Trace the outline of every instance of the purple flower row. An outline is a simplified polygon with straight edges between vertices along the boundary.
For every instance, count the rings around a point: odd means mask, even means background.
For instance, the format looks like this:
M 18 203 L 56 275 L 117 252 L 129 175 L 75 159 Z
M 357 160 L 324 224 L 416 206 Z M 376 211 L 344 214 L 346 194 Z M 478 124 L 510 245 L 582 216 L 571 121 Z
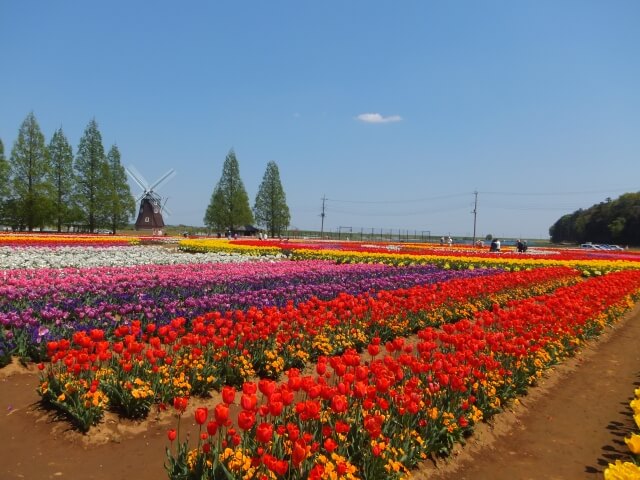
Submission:
M 48 271 L 45 277 L 50 282 L 35 281 L 31 289 L 25 283 L 0 299 L 0 323 L 7 328 L 33 327 L 42 336 L 51 330 L 68 332 L 78 329 L 101 327 L 111 328 L 122 322 L 140 319 L 144 322 L 165 323 L 178 316 L 189 318 L 211 311 L 245 310 L 251 307 L 283 306 L 289 302 L 297 304 L 314 296 L 323 299 L 330 299 L 342 292 L 356 294 L 369 291 L 390 290 L 446 281 L 452 278 L 472 277 L 490 274 L 497 271 L 482 269 L 462 271 L 443 270 L 432 266 L 395 267 L 382 265 L 348 264 L 338 265 L 322 261 L 270 263 L 271 271 L 262 264 L 243 265 L 238 269 L 226 265 L 221 268 L 212 268 L 208 265 L 186 266 L 135 267 L 128 269 L 99 269 L 64 271 Z

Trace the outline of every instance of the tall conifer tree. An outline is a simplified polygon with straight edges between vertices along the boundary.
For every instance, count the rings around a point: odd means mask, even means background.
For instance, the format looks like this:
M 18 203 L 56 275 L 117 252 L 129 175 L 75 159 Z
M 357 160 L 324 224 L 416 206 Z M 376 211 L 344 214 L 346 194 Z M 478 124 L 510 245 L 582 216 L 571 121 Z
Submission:
M 73 220 L 73 193 L 74 185 L 73 162 L 73 151 L 61 127 L 54 134 L 48 147 L 51 167 L 49 172 L 50 182 L 53 186 L 53 211 L 54 219 L 58 232 L 62 232 L 62 225 Z
M 10 191 L 8 182 L 9 180 L 10 167 L 5 157 L 4 148 L 4 144 L 0 138 L 0 201 L 4 200 L 8 195 Z
M 0 223 L 6 222 L 6 213 L 7 203 L 10 192 L 9 180 L 10 176 L 10 167 L 5 157 L 4 148 L 4 144 L 0 138 Z
M 284 230 L 288 227 L 290 220 L 290 213 L 286 201 L 286 196 L 281 183 L 279 171 L 276 163 L 271 160 L 268 164 L 256 197 L 253 210 L 257 224 L 263 226 L 270 232 L 271 237 L 282 234 Z
M 87 126 L 80 140 L 74 166 L 77 177 L 77 200 L 83 214 L 87 227 L 91 233 L 101 224 L 107 224 L 109 208 L 108 203 L 108 167 L 101 136 L 96 120 L 92 119 Z
M 111 231 L 115 234 L 117 229 L 127 225 L 130 218 L 135 214 L 135 202 L 130 190 L 125 170 L 121 163 L 121 156 L 118 147 L 113 144 L 107 155 L 108 174 L 108 191 L 109 223 Z
M 239 165 L 235 153 L 232 148 L 226 157 L 223 167 L 222 175 L 214 190 L 208 207 L 205 214 L 204 223 L 211 228 L 219 230 L 233 230 L 237 227 L 253 223 L 253 216 L 251 211 L 247 194 L 240 176 Z
M 52 190 L 49 180 L 50 167 L 45 138 L 32 111 L 27 116 L 20 127 L 17 138 L 12 149 L 10 161 L 10 172 L 12 191 L 14 197 L 12 217 L 12 222 L 21 228 L 27 228 L 30 232 L 36 227 L 44 227 L 47 222 L 51 220 Z

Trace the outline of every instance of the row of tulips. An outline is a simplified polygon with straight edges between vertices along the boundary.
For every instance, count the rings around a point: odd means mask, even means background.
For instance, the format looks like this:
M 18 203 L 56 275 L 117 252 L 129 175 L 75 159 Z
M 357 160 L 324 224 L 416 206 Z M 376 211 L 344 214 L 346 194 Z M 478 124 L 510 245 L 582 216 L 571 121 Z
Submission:
M 340 251 L 321 249 L 301 249 L 293 251 L 291 257 L 297 260 L 310 259 L 322 259 L 345 263 L 376 262 L 398 265 L 409 265 L 427 263 L 437 265 L 443 268 L 464 269 L 470 266 L 487 268 L 491 267 L 515 270 L 545 266 L 565 266 L 580 269 L 586 276 L 597 275 L 608 272 L 626 269 L 640 269 L 640 256 L 629 258 L 593 259 L 585 259 L 539 258 L 526 255 L 515 255 L 510 257 L 496 256 L 488 257 L 469 255 L 450 255 L 447 251 L 434 254 L 400 253 L 382 253 L 375 251 Z
M 339 265 L 323 261 L 269 263 L 151 266 L 87 269 L 49 269 L 13 271 L 0 285 L 0 324 L 8 330 L 4 337 L 13 337 L 20 348 L 17 354 L 38 360 L 43 354 L 46 341 L 67 337 L 77 330 L 100 328 L 110 330 L 135 320 L 161 325 L 178 316 L 190 318 L 211 311 L 246 310 L 251 307 L 283 306 L 290 302 L 296 305 L 313 297 L 328 300 L 343 292 L 355 295 L 362 292 L 409 287 L 446 281 L 452 278 L 470 278 L 494 274 L 498 270 L 449 271 L 430 266 L 402 268 L 379 265 Z
M 604 472 L 604 476 L 605 480 L 624 480 L 640 478 L 640 387 L 634 390 L 634 396 L 629 405 L 632 411 L 637 433 L 632 432 L 630 436 L 625 438 L 625 442 L 629 449 L 630 453 L 630 461 L 626 461 L 616 460 L 614 464 L 610 463 Z
M 80 268 L 130 266 L 151 264 L 162 265 L 196 263 L 232 263 L 263 260 L 268 261 L 279 257 L 252 257 L 232 253 L 211 251 L 202 253 L 178 254 L 172 249 L 156 245 L 114 246 L 105 247 L 101 245 L 89 247 L 84 246 L 32 247 L 17 247 L 0 246 L 0 270 L 59 268 Z M 15 272 L 3 272 L 3 276 L 13 276 Z
M 545 266 L 567 266 L 580 269 L 585 275 L 597 275 L 611 271 L 640 268 L 640 254 L 624 252 L 612 252 L 604 258 L 595 258 L 575 250 L 548 249 L 549 255 L 512 254 L 500 255 L 479 252 L 475 249 L 463 249 L 459 251 L 446 248 L 418 248 L 380 249 L 373 245 L 363 245 L 346 242 L 334 245 L 321 243 L 316 244 L 292 242 L 262 242 L 246 240 L 233 241 L 200 239 L 200 240 L 181 240 L 179 248 L 185 251 L 201 252 L 206 251 L 219 251 L 242 252 L 248 255 L 262 255 L 276 251 L 283 252 L 295 260 L 320 259 L 343 263 L 382 263 L 396 265 L 434 264 L 443 268 L 466 269 L 471 266 L 475 267 L 513 269 L 517 270 Z
M 183 251 L 188 252 L 222 251 L 254 256 L 271 255 L 280 254 L 283 250 L 278 244 L 271 242 L 231 242 L 225 239 L 211 239 L 207 238 L 197 239 L 189 239 L 180 240 L 178 248 Z
M 40 246 L 56 247 L 61 246 L 105 246 L 128 245 L 134 245 L 140 243 L 139 237 L 107 235 L 77 234 L 53 234 L 31 233 L 0 233 L 0 245 L 17 247 Z
M 330 300 L 311 299 L 295 306 L 291 303 L 283 307 L 250 308 L 246 311 L 211 312 L 188 322 L 181 316 L 164 325 L 149 323 L 145 326 L 138 321 L 116 327 L 111 339 L 103 329 L 75 332 L 71 340 L 50 341 L 46 345 L 49 364 L 41 366 L 43 370 L 39 392 L 45 400 L 68 414 L 83 431 L 100 419 L 107 404 L 127 416 L 144 418 L 154 403 L 164 404 L 177 396 L 204 395 L 224 384 L 239 385 L 256 375 L 267 378 L 277 378 L 285 369 L 303 367 L 320 356 L 337 354 L 349 348 L 361 349 L 376 337 L 385 342 L 410 334 L 428 325 L 436 325 L 472 315 L 477 311 L 514 300 L 552 291 L 558 287 L 582 281 L 576 272 L 568 269 L 556 268 L 455 279 L 437 284 L 355 295 L 341 294 Z
M 380 339 L 374 339 L 363 356 L 351 349 L 339 356 L 320 358 L 316 368 L 317 376 L 303 375 L 295 368 L 287 372 L 287 381 L 280 383 L 268 380 L 244 383 L 241 393 L 230 387 L 222 387 L 222 401 L 215 405 L 198 407 L 193 414 L 200 433 L 194 440 L 181 438 L 179 427 L 168 432 L 170 442 L 165 465 L 170 479 L 382 479 L 406 478 L 410 470 L 430 455 L 447 454 L 455 443 L 463 440 L 478 422 L 500 411 L 502 405 L 521 394 L 540 377 L 546 368 L 573 354 L 582 342 L 599 334 L 606 324 L 613 322 L 631 307 L 640 294 L 640 271 L 614 273 L 558 289 L 550 294 L 512 302 L 505 306 L 479 312 L 474 317 L 443 326 L 442 330 L 427 328 L 418 332 L 415 345 L 398 338 L 381 348 Z M 187 407 L 187 398 L 179 397 L 173 401 L 180 414 Z
M 497 255 L 495 252 L 489 252 L 489 248 L 480 248 L 469 245 L 456 245 L 452 247 L 432 244 L 412 243 L 376 243 L 366 244 L 355 242 L 312 242 L 296 241 L 292 242 L 272 240 L 268 243 L 273 247 L 277 246 L 284 250 L 317 250 L 348 251 L 366 253 L 379 253 L 383 251 L 401 253 L 409 255 L 430 256 L 469 257 L 491 259 L 495 259 Z M 559 260 L 628 259 L 632 261 L 640 260 L 637 252 L 614 250 L 594 250 L 575 248 L 564 248 L 542 247 L 530 248 L 525 252 L 517 252 L 516 248 L 503 246 L 498 255 L 505 259 L 536 259 Z M 231 240 L 230 245 L 258 246 L 265 245 L 261 242 L 249 239 Z

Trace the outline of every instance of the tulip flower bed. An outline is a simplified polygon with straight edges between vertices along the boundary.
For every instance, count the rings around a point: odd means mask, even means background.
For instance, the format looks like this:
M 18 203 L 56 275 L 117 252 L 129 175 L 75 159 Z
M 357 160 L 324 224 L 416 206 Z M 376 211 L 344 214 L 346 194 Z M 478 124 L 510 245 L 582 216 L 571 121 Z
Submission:
M 337 354 L 349 348 L 361 349 L 376 337 L 386 342 L 414 332 L 429 325 L 437 325 L 468 316 L 482 309 L 552 291 L 561 286 L 582 282 L 577 272 L 566 268 L 543 268 L 525 272 L 479 275 L 480 271 L 448 272 L 454 278 L 435 284 L 421 284 L 405 288 L 353 295 L 342 292 L 328 301 L 315 297 L 297 304 L 290 302 L 284 307 L 265 307 L 211 312 L 188 321 L 183 317 L 175 318 L 165 325 L 136 321 L 116 327 L 112 334 L 104 329 L 77 330 L 71 340 L 47 341 L 48 366 L 43 365 L 42 381 L 39 391 L 44 400 L 67 414 L 84 431 L 100 419 L 107 404 L 126 416 L 144 417 L 154 403 L 164 404 L 176 397 L 205 394 L 224 385 L 240 385 L 257 374 L 266 378 L 277 378 L 284 370 L 303 367 L 320 356 Z M 390 267 L 359 265 L 355 270 L 369 272 Z M 332 265 L 324 268 L 344 269 L 357 267 Z
M 471 278 L 496 274 L 498 270 L 481 269 L 456 272 L 425 266 L 401 268 L 382 265 L 338 265 L 324 261 L 302 261 L 296 262 L 213 264 L 160 266 L 152 265 L 116 268 L 16 270 L 0 279 L 0 323 L 5 329 L 4 337 L 10 338 L 17 346 L 17 355 L 37 360 L 44 358 L 46 341 L 69 337 L 74 331 L 104 328 L 108 335 L 119 325 L 139 320 L 144 328 L 149 322 L 157 326 L 167 324 L 175 317 L 191 318 L 212 311 L 224 312 L 299 303 L 314 297 L 324 300 L 332 299 L 341 293 L 356 295 L 362 292 L 401 288 L 444 282 L 453 278 Z
M 604 470 L 604 480 L 623 480 L 640 478 L 640 387 L 634 390 L 634 398 L 629 405 L 632 410 L 637 433 L 632 433 L 629 437 L 625 437 L 625 442 L 629 448 L 631 461 L 626 461 L 616 460 L 614 464 L 609 463 L 608 467 Z
M 429 256 L 466 257 L 494 259 L 498 256 L 505 259 L 589 260 L 598 259 L 639 261 L 640 257 L 637 252 L 613 250 L 593 250 L 574 248 L 563 248 L 543 247 L 529 248 L 526 253 L 517 252 L 515 247 L 503 247 L 499 253 L 489 252 L 489 248 L 480 248 L 469 245 L 439 246 L 431 244 L 389 243 L 364 244 L 356 242 L 321 242 L 281 241 L 273 240 L 267 243 L 272 248 L 277 247 L 283 250 L 301 250 L 344 251 L 366 253 L 401 253 L 407 255 Z M 265 247 L 265 242 L 247 239 L 229 241 L 229 248 L 246 247 Z M 204 247 L 211 241 L 206 240 L 200 243 Z
M 242 252 L 248 255 L 262 255 L 268 252 L 280 251 L 297 260 L 306 259 L 323 259 L 343 263 L 381 263 L 397 265 L 430 264 L 444 268 L 465 269 L 471 267 L 488 267 L 510 269 L 536 268 L 542 266 L 567 266 L 580 269 L 585 275 L 598 275 L 606 272 L 627 269 L 640 268 L 640 255 L 635 252 L 607 252 L 599 257 L 574 249 L 535 249 L 536 254 L 511 252 L 496 254 L 470 247 L 453 249 L 448 247 L 428 247 L 413 245 L 363 245 L 351 242 L 335 243 L 312 243 L 240 240 L 229 241 L 200 239 L 201 240 L 182 240 L 179 245 L 180 250 L 197 252 L 210 251 L 219 251 Z
M 139 243 L 139 237 L 106 235 L 78 234 L 52 234 L 30 233 L 0 233 L 0 246 L 7 246 L 21 247 L 38 246 L 56 247 L 63 246 L 115 246 L 134 245 Z
M 471 248 L 456 251 L 418 246 L 327 244 L 324 249 L 312 243 L 190 240 L 180 249 L 202 253 L 179 253 L 153 246 L 94 245 L 90 247 L 0 247 L 0 266 L 5 259 L 7 268 L 0 271 L 0 366 L 13 355 L 47 361 L 39 364 L 41 401 L 64 414 L 80 430 L 86 432 L 109 410 L 127 418 L 145 419 L 152 409 L 172 404 L 180 413 L 198 398 L 221 392 L 222 402 L 195 410 L 200 436 L 188 440 L 178 429 L 170 431 L 166 465 L 170 478 L 258 478 L 281 479 L 316 478 L 401 478 L 426 456 L 444 454 L 471 432 L 476 423 L 500 411 L 502 405 L 528 389 L 546 368 L 568 356 L 630 307 L 640 291 L 640 264 L 630 254 L 617 260 L 588 260 L 562 252 L 546 255 L 479 255 Z M 31 268 L 16 268 L 21 257 Z M 72 268 L 40 268 L 68 263 Z
M 548 367 L 573 354 L 584 341 L 598 335 L 607 324 L 614 322 L 638 300 L 640 292 L 640 271 L 624 271 L 588 279 L 543 295 L 513 301 L 478 312 L 469 319 L 443 325 L 441 331 L 428 326 L 417 333 L 417 344 L 408 343 L 401 337 L 385 343 L 375 337 L 362 356 L 350 349 L 337 356 L 319 358 L 314 376 L 292 369 L 287 372 L 287 381 L 279 383 L 267 379 L 244 383 L 241 394 L 229 387 L 222 387 L 222 401 L 209 411 L 206 407 L 196 408 L 194 420 L 200 427 L 200 434 L 193 442 L 180 438 L 179 430 L 169 430 L 166 468 L 170 479 L 264 478 L 271 479 L 354 479 L 406 478 L 410 469 L 428 456 L 448 453 L 453 445 L 471 432 L 476 423 L 499 412 L 502 405 L 527 390 Z M 179 395 L 173 403 L 178 412 L 185 411 L 187 399 Z M 232 407 L 240 410 L 236 416 L 231 416 Z
M 600 274 L 618 270 L 640 268 L 640 255 L 619 255 L 613 254 L 607 259 L 587 259 L 580 255 L 576 256 L 570 254 L 560 255 L 552 255 L 547 258 L 543 258 L 539 255 L 515 254 L 511 255 L 495 254 L 478 255 L 473 251 L 455 254 L 444 248 L 432 253 L 424 252 L 383 253 L 369 249 L 330 250 L 321 248 L 315 249 L 297 249 L 292 251 L 291 256 L 295 259 L 331 259 L 335 261 L 347 263 L 372 262 L 380 262 L 397 265 L 406 265 L 428 263 L 440 266 L 444 268 L 464 269 L 470 266 L 512 269 L 536 268 L 542 266 L 566 266 L 580 269 L 585 275 Z
M 57 268 L 78 268 L 130 266 L 151 264 L 160 265 L 199 263 L 235 263 L 264 260 L 264 261 L 275 260 L 283 256 L 255 257 L 224 252 L 185 253 L 181 254 L 163 247 L 155 245 L 147 246 L 108 246 L 98 245 L 94 246 L 18 247 L 0 246 L 0 270 L 8 269 Z
M 179 242 L 179 247 L 182 251 L 191 252 L 224 251 L 254 256 L 271 255 L 282 253 L 282 248 L 277 244 L 270 242 L 237 241 L 231 242 L 225 239 L 184 239 Z

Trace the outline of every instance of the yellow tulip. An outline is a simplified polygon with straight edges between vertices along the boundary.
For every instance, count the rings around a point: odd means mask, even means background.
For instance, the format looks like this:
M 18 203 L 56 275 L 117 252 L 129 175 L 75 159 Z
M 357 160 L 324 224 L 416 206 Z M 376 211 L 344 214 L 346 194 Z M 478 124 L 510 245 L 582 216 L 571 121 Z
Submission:
M 625 442 L 632 453 L 636 455 L 640 454 L 640 435 L 636 434 L 632 434 L 631 437 L 625 438 Z
M 609 464 L 608 468 L 604 470 L 604 479 L 607 480 L 634 480 L 632 479 L 640 480 L 640 467 L 630 462 L 621 462 L 620 460 L 616 460 L 615 464 Z

